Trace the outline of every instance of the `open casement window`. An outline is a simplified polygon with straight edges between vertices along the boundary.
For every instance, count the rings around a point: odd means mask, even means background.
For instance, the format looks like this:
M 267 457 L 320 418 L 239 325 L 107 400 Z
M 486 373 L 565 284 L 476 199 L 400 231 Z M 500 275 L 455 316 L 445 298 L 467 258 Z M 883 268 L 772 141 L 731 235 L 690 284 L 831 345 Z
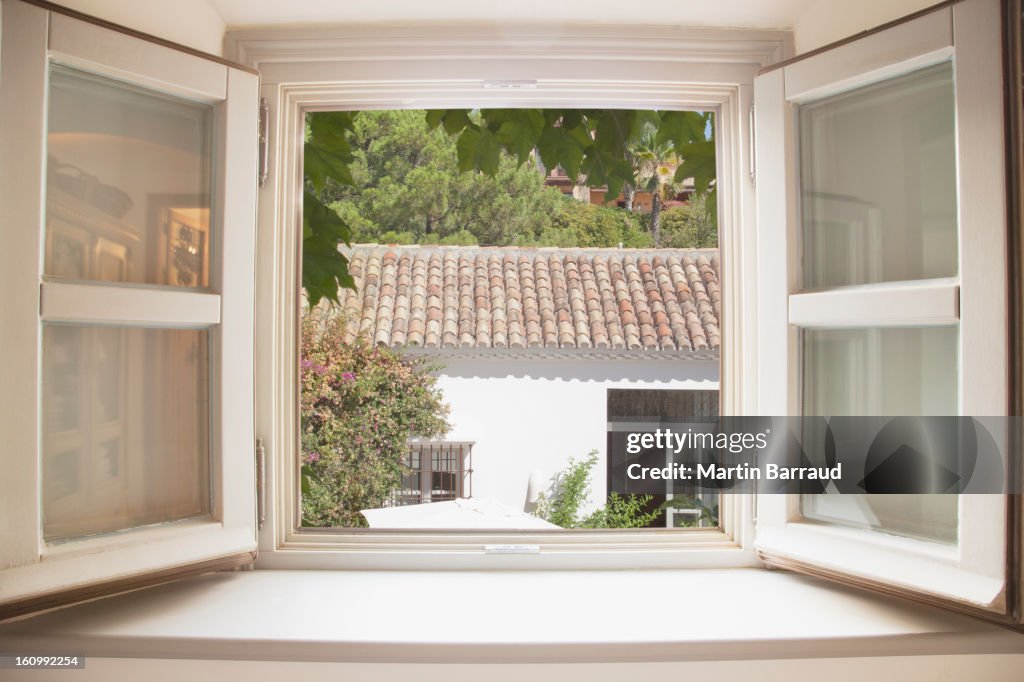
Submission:
M 267 182 L 260 188 L 256 334 L 257 432 L 267 445 L 265 524 L 261 526 L 258 568 L 394 570 L 612 569 L 757 566 L 751 543 L 751 495 L 722 495 L 718 526 L 683 531 L 670 529 L 530 531 L 456 529 L 449 532 L 413 529 L 313 528 L 302 526 L 298 349 L 302 243 L 295 222 L 303 207 L 303 146 L 306 116 L 317 112 L 404 109 L 495 108 L 554 108 L 705 111 L 714 113 L 722 280 L 721 400 L 723 413 L 740 414 L 749 401 L 740 330 L 752 325 L 754 281 L 742 278 L 740 264 L 752 255 L 754 197 L 748 151 L 752 79 L 759 68 L 788 54 L 788 33 L 723 29 L 682 29 L 674 25 L 610 31 L 588 26 L 558 26 L 557 35 L 539 41 L 535 26 L 497 26 L 439 26 L 425 34 L 420 27 L 328 27 L 295 32 L 254 28 L 227 33 L 227 54 L 259 70 L 268 111 Z M 481 497 L 483 451 L 474 446 L 472 493 Z M 580 59 L 603 64 L 600 78 L 579 81 Z M 537 448 L 549 435 L 537 432 Z
M 5 245 L 0 252 L 0 328 L 1 422 L 4 441 L 0 465 L 0 618 L 252 559 L 256 547 L 253 430 L 252 344 L 258 78 L 254 73 L 50 8 L 11 0 L 3 2 L 0 201 Z
M 987 416 L 1008 414 L 1007 251 L 1000 3 L 995 0 L 963 0 L 760 74 L 755 82 L 758 220 L 758 413 L 765 415 L 948 415 Z M 757 499 L 756 548 L 765 561 L 1008 618 L 1012 616 L 1006 495 L 761 495 Z

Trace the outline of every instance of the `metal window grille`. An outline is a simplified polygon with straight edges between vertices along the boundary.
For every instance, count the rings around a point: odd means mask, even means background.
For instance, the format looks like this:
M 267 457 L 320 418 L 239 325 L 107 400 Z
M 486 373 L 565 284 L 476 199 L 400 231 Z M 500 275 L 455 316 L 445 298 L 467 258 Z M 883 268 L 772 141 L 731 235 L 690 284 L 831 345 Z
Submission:
M 402 485 L 392 496 L 392 505 L 403 506 L 472 497 L 472 442 L 410 442 L 408 451 L 403 460 Z

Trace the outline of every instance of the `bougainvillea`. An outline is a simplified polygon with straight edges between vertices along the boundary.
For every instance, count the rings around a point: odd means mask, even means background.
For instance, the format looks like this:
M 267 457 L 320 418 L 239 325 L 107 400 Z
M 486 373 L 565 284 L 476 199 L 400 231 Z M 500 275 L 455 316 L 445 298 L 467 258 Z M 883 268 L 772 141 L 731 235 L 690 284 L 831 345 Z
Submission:
M 360 339 L 346 344 L 344 340 L 344 326 L 338 316 L 313 314 L 304 318 L 301 337 L 301 439 L 304 480 L 302 500 L 303 525 L 321 527 L 351 527 L 367 525 L 359 510 L 381 507 L 399 485 L 407 440 L 412 436 L 437 437 L 448 432 L 448 410 L 428 366 L 382 347 L 375 347 Z

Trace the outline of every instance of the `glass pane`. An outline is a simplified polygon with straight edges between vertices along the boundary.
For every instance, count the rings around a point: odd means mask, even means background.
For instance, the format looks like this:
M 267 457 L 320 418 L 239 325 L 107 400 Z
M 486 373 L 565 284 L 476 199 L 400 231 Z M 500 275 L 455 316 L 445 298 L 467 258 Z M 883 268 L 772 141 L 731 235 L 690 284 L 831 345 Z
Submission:
M 800 107 L 799 119 L 801 162 L 803 281 L 805 289 L 820 289 L 846 285 L 955 276 L 958 270 L 955 122 L 952 64 L 946 63 Z
M 144 283 L 196 288 L 209 287 L 209 242 L 211 182 L 211 106 L 171 97 L 55 64 L 51 69 L 49 89 L 45 273 L 50 276 L 80 280 Z
M 209 375 L 207 331 L 45 325 L 43 329 L 43 533 L 46 541 L 68 539 L 209 513 Z
M 952 327 L 884 328 L 830 330 L 808 329 L 803 331 L 803 414 L 829 416 L 942 416 L 958 414 L 958 328 Z M 953 543 L 957 540 L 958 495 L 803 495 L 801 505 L 805 517 L 857 527 L 870 528 L 900 535 Z

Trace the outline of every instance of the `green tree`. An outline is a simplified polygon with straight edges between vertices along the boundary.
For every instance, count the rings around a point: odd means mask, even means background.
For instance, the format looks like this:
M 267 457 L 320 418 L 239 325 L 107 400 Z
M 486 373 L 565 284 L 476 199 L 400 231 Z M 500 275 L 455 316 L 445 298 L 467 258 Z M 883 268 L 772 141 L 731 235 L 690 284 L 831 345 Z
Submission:
M 514 242 L 517 235 L 539 235 L 550 223 L 550 217 L 562 199 L 556 190 L 544 186 L 543 179 L 531 166 L 517 164 L 507 153 L 500 154 L 494 176 L 478 172 L 464 173 L 459 171 L 456 141 L 440 129 L 429 130 L 422 111 L 372 111 L 357 113 L 353 118 L 351 175 L 352 185 L 328 184 L 325 196 L 331 206 L 352 225 L 355 241 L 393 241 L 390 236 L 412 234 L 414 243 L 470 244 L 504 245 Z
M 634 161 L 636 175 L 635 180 L 638 189 L 652 193 L 652 208 L 649 218 L 650 230 L 654 246 L 659 248 L 662 244 L 661 221 L 661 208 L 664 202 L 675 197 L 682 189 L 682 180 L 677 180 L 673 169 L 679 162 L 673 142 L 668 140 L 658 142 L 656 130 L 646 130 L 630 150 Z

